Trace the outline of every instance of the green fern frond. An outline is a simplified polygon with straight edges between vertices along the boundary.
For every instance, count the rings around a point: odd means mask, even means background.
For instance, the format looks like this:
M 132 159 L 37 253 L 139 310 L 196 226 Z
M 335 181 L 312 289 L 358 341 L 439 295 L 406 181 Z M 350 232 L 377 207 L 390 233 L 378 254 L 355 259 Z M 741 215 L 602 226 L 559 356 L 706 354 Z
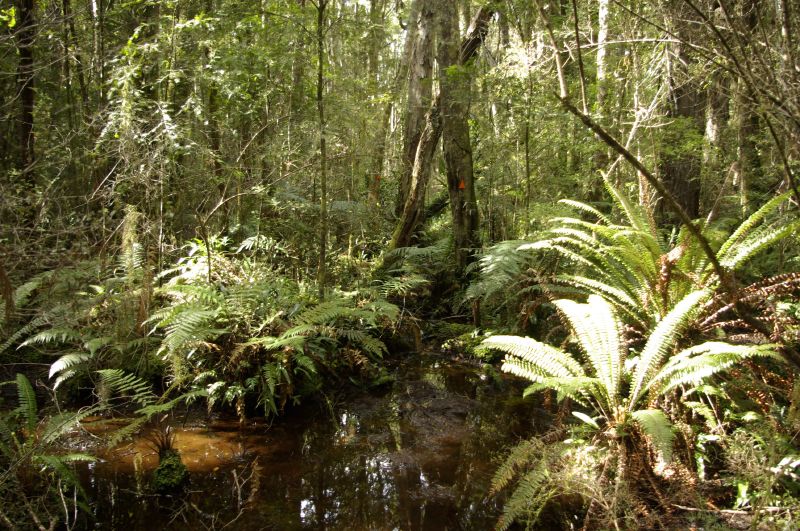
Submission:
M 497 530 L 506 530 L 516 521 L 535 522 L 538 518 L 545 506 L 547 501 L 557 493 L 557 489 L 550 479 L 550 473 L 546 461 L 542 460 L 538 465 L 526 473 L 522 475 L 511 495 L 504 506 L 502 515 L 496 526 Z
M 22 347 L 38 344 L 58 343 L 79 342 L 82 340 L 82 334 L 78 331 L 71 328 L 62 327 L 60 328 L 53 328 L 39 332 L 26 340 L 19 346 Z
M 16 376 L 16 384 L 19 403 L 19 407 L 23 416 L 23 421 L 27 430 L 32 433 L 38 423 L 38 409 L 36 396 L 33 388 L 29 380 L 24 374 L 18 373 Z
M 534 366 L 544 377 L 562 377 L 585 376 L 584 371 L 580 364 L 568 354 L 560 350 L 530 338 L 517 336 L 498 335 L 487 338 L 479 345 L 479 349 L 494 349 L 509 354 L 505 363 L 514 363 L 516 358 Z
M 795 234 L 800 228 L 800 220 L 796 220 L 778 227 L 766 226 L 755 231 L 729 247 L 726 252 L 719 255 L 720 263 L 723 267 L 735 270 L 739 268 L 751 258 L 760 252 L 770 247 L 788 236 Z
M 529 439 L 521 442 L 512 448 L 510 452 L 493 476 L 489 493 L 491 495 L 495 495 L 508 486 L 521 471 L 540 459 L 543 451 L 543 443 L 537 439 Z
M 642 322 L 639 310 L 641 309 L 640 303 L 634 300 L 627 292 L 613 285 L 601 281 L 586 277 L 573 275 L 560 275 L 556 278 L 558 282 L 577 288 L 587 295 L 594 293 L 602 295 L 606 299 L 614 302 L 616 306 L 624 311 L 626 315 L 641 325 L 646 325 Z
M 73 352 L 64 355 L 50 365 L 49 378 L 52 378 L 56 375 L 65 371 L 69 370 L 90 360 L 93 357 L 89 354 L 78 352 Z M 59 381 L 55 387 L 58 386 Z
M 615 406 L 619 391 L 624 359 L 624 354 L 620 342 L 620 324 L 612 306 L 602 297 L 592 294 L 585 305 L 569 300 L 563 299 L 553 302 L 556 306 L 568 320 L 575 336 L 589 360 L 595 373 L 603 384 L 607 405 Z
M 644 433 L 649 437 L 654 447 L 658 450 L 665 462 L 669 462 L 671 460 L 675 434 L 672 429 L 672 426 L 663 411 L 659 409 L 647 409 L 645 410 L 637 410 L 631 412 L 631 417 L 641 428 Z
M 710 292 L 705 289 L 692 292 L 679 302 L 656 326 L 643 349 L 633 375 L 629 407 L 634 408 L 637 401 L 641 398 L 649 383 L 661 367 L 669 352 L 674 346 L 678 338 L 698 310 L 701 304 L 710 297 Z
M 295 372 L 301 372 L 307 375 L 311 375 L 316 373 L 317 369 L 316 364 L 313 359 L 299 352 L 293 356 L 293 360 L 295 364 Z
M 653 379 L 651 386 L 655 394 L 664 394 L 677 387 L 686 385 L 695 386 L 702 383 L 712 376 L 726 370 L 745 359 L 756 357 L 767 357 L 783 361 L 782 357 L 777 353 L 775 345 L 734 345 L 723 342 L 707 342 L 684 350 L 672 358 Z
M 573 200 L 567 199 L 562 199 L 557 202 L 569 206 L 579 211 L 585 212 L 590 214 L 599 220 L 603 223 L 607 225 L 611 225 L 612 224 L 609 218 L 608 218 L 598 210 L 591 206 L 585 203 Z
M 421 275 L 412 273 L 396 277 L 392 277 L 380 280 L 376 287 L 378 292 L 384 297 L 401 296 L 407 296 L 430 286 L 430 281 Z
M 721 247 L 718 252 L 718 257 L 722 260 L 728 253 L 730 249 L 744 239 L 751 231 L 756 226 L 791 196 L 791 192 L 787 192 L 771 199 L 739 225 L 734 232 Z
M 306 335 L 296 334 L 287 334 L 293 330 L 289 330 L 284 334 L 279 337 L 273 337 L 269 336 L 252 338 L 241 345 L 246 346 L 260 346 L 266 351 L 274 351 L 286 348 L 294 350 L 302 350 L 307 340 Z
M 134 402 L 139 404 L 143 407 L 149 406 L 156 402 L 157 397 L 153 393 L 149 384 L 140 378 L 136 376 L 117 369 L 104 369 L 96 372 L 100 375 L 102 384 L 112 393 L 117 394 L 130 394 L 129 399 Z
M 562 402 L 565 398 L 569 398 L 583 405 L 587 405 L 586 395 L 598 396 L 598 391 L 603 385 L 600 379 L 588 377 L 560 377 L 556 378 L 548 377 L 543 377 L 540 381 L 527 387 L 523 393 L 523 398 L 535 393 L 547 389 L 555 390 L 557 394 L 557 402 Z
M 339 319 L 347 318 L 353 315 L 354 309 L 343 300 L 337 299 L 318 304 L 307 309 L 298 316 L 297 321 L 302 324 L 309 324 L 314 325 L 331 323 Z
M 641 206 L 633 204 L 624 193 L 617 188 L 605 175 L 604 178 L 605 187 L 615 200 L 617 204 L 624 213 L 630 225 L 640 232 L 649 233 L 655 237 L 656 230 L 654 226 L 650 223 L 646 214 L 643 210 Z
M 40 440 L 44 446 L 54 443 L 58 439 L 69 433 L 73 428 L 86 418 L 90 416 L 100 414 L 103 410 L 105 406 L 99 405 L 93 407 L 83 408 L 76 412 L 65 412 L 54 415 L 48 418 L 41 433 Z

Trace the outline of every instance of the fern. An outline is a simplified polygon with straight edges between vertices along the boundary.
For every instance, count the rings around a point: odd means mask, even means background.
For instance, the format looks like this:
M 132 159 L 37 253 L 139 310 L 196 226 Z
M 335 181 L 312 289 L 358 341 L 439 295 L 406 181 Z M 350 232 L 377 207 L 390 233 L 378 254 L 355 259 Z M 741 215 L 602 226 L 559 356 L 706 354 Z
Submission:
M 589 299 L 587 304 L 580 304 L 567 300 L 560 300 L 555 303 L 559 310 L 566 316 L 583 350 L 587 355 L 592 366 L 593 371 L 602 382 L 605 396 L 603 402 L 613 409 L 617 407 L 617 399 L 620 394 L 620 386 L 622 367 L 624 363 L 622 348 L 620 342 L 620 327 L 612 306 L 604 299 L 593 294 Z
M 554 304 L 565 317 L 579 346 L 588 361 L 586 369 L 568 353 L 532 339 L 514 336 L 493 336 L 483 341 L 480 348 L 499 350 L 507 354 L 501 369 L 534 382 L 524 391 L 524 397 L 545 389 L 555 390 L 559 401 L 569 398 L 592 409 L 592 413 L 602 419 L 607 432 L 616 432 L 619 436 L 628 437 L 633 423 L 639 427 L 665 460 L 670 461 L 675 434 L 663 410 L 641 407 L 657 403 L 658 398 L 682 385 L 696 386 L 745 359 L 757 356 L 782 359 L 775 351 L 774 345 L 738 346 L 720 342 L 711 342 L 687 348 L 672 357 L 684 329 L 710 295 L 710 290 L 698 290 L 690 293 L 657 323 L 636 361 L 627 358 L 631 354 L 622 346 L 620 325 L 613 304 L 595 295 L 590 296 L 587 304 L 568 300 L 556 300 Z M 523 515 L 536 516 L 550 483 L 539 468 L 535 467 L 519 480 L 516 490 L 507 503 L 500 527 L 510 525 L 512 520 Z M 499 470 L 495 480 L 496 485 L 505 485 L 516 471 L 530 447 L 524 446 Z M 630 394 L 621 383 L 629 380 Z M 630 478 L 618 477 L 617 482 L 626 481 Z M 613 452 L 619 446 L 610 446 Z
M 706 290 L 691 292 L 668 314 L 658 324 L 646 344 L 641 354 L 633 375 L 631 397 L 631 403 L 637 402 L 645 391 L 648 383 L 662 366 L 667 356 L 691 318 L 698 311 L 699 305 L 710 295 Z
M 771 344 L 750 346 L 740 345 L 733 345 L 722 342 L 707 342 L 702 344 L 685 349 L 673 357 L 654 377 L 650 386 L 657 394 L 664 394 L 679 386 L 696 386 L 706 381 L 711 377 L 746 359 L 756 357 L 769 357 L 782 362 L 783 358 L 776 352 L 776 346 Z
M 675 437 L 671 424 L 662 410 L 649 409 L 632 411 L 631 417 L 651 440 L 653 445 L 659 452 L 665 462 L 671 461 L 674 441 Z
M 532 339 L 515 336 L 506 336 L 498 335 L 489 337 L 481 343 L 480 348 L 499 350 L 508 354 L 505 363 L 510 363 L 517 360 L 529 363 L 547 376 L 565 377 L 584 376 L 585 374 L 580 364 L 567 354 L 550 346 Z
M 25 375 L 18 373 L 16 376 L 16 382 L 19 404 L 19 410 L 21 411 L 25 427 L 29 432 L 33 432 L 38 424 L 38 409 L 36 396 L 33 388 L 29 380 Z
M 100 375 L 102 384 L 111 393 L 127 395 L 129 400 L 143 407 L 149 406 L 155 403 L 157 398 L 151 389 L 150 385 L 140 378 L 136 376 L 117 369 L 104 369 L 96 372 Z

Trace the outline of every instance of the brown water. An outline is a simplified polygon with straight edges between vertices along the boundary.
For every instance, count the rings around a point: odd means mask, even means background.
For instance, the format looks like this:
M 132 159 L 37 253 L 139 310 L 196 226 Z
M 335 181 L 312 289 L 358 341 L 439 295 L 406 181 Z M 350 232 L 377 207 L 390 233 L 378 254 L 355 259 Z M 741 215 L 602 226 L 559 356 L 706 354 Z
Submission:
M 336 400 L 330 407 L 310 406 L 299 408 L 268 426 L 262 420 L 242 427 L 234 420 L 193 421 L 176 428 L 178 449 L 191 474 L 189 493 L 179 498 L 158 497 L 148 493 L 145 485 L 158 459 L 142 438 L 103 453 L 101 460 L 81 470 L 88 495 L 96 501 L 96 527 L 100 529 L 338 529 L 402 530 L 491 529 L 499 516 L 502 503 L 486 496 L 492 473 L 508 445 L 545 427 L 546 417 L 533 403 L 521 401 L 521 383 L 487 374 L 480 368 L 429 355 L 410 358 L 396 367 L 396 381 L 382 390 L 353 394 Z

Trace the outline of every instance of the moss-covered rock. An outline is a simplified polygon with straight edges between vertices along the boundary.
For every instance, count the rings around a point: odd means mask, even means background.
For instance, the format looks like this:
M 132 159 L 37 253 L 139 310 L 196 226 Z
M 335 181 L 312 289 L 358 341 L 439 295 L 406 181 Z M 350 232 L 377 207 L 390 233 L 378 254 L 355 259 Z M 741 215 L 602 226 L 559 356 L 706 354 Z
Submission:
M 166 494 L 173 493 L 181 489 L 185 484 L 188 479 L 188 472 L 187 468 L 180 458 L 180 454 L 175 450 L 168 450 L 160 460 L 159 464 L 154 473 L 152 481 L 153 489 L 160 494 Z

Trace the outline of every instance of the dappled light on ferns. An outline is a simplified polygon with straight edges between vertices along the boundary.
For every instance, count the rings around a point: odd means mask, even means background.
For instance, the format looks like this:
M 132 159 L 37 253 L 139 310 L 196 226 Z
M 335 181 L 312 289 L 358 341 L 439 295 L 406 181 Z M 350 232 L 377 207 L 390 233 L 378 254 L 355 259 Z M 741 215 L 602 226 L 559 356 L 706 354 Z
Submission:
M 506 354 L 502 369 L 533 382 L 525 391 L 526 395 L 547 389 L 555 390 L 559 401 L 570 398 L 592 416 L 578 410 L 574 414 L 596 430 L 595 444 L 603 445 L 609 436 L 618 442 L 608 448 L 618 456 L 618 474 L 615 481 L 622 482 L 629 480 L 625 473 L 625 440 L 635 428 L 642 431 L 664 461 L 671 460 L 674 432 L 665 412 L 658 407 L 659 399 L 676 389 L 690 390 L 745 359 L 759 357 L 781 358 L 773 345 L 743 346 L 714 341 L 679 349 L 683 332 L 710 295 L 708 290 L 691 291 L 659 320 L 640 352 L 629 352 L 621 340 L 622 330 L 615 306 L 598 295 L 590 295 L 587 304 L 564 299 L 555 301 L 556 307 L 567 322 L 580 352 L 580 356 L 526 337 L 496 335 L 485 340 L 480 348 L 500 350 Z M 543 488 L 526 474 L 518 488 Z M 535 466 L 530 473 L 541 474 Z M 509 471 L 510 464 L 501 470 Z M 499 485 L 507 483 L 505 478 Z

